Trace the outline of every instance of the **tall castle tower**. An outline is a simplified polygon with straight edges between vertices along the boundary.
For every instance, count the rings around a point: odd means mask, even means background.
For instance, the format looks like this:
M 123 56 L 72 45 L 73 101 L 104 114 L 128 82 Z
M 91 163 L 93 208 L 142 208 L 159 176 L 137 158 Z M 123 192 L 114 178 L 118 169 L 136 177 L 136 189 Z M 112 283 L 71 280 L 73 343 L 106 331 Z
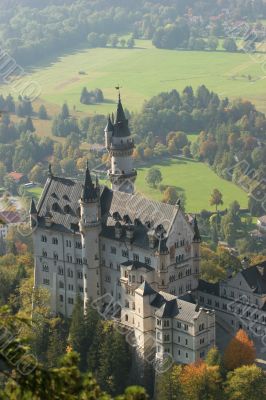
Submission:
M 134 184 L 137 174 L 136 170 L 133 167 L 132 160 L 132 156 L 134 148 L 134 142 L 132 139 L 128 124 L 128 120 L 126 118 L 121 101 L 120 92 L 117 108 L 116 119 L 112 121 L 109 115 L 107 126 L 105 129 L 105 143 L 111 159 L 111 168 L 108 172 L 108 174 L 113 190 L 129 193 L 134 193 Z
M 101 230 L 101 219 L 100 196 L 100 189 L 97 177 L 95 182 L 97 183 L 93 184 L 88 166 L 87 164 L 85 179 L 82 196 L 79 202 L 80 206 L 80 217 L 79 226 L 81 234 L 83 263 L 83 273 L 84 295 L 84 307 L 85 307 L 88 299 L 96 299 L 100 294 L 101 281 L 100 272 L 100 258 L 99 237 Z

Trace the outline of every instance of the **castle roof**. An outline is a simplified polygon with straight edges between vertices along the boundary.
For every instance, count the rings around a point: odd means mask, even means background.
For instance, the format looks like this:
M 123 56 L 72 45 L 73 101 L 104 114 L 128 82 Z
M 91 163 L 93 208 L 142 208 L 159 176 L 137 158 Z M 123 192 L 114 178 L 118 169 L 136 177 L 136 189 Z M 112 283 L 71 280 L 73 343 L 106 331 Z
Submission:
M 172 205 L 153 201 L 146 198 L 139 194 L 130 194 L 112 190 L 104 186 L 98 188 L 103 225 L 101 234 L 106 237 L 115 239 L 115 225 L 117 220 L 112 216 L 118 212 L 122 219 L 126 216 L 131 220 L 134 225 L 134 233 L 133 242 L 138 246 L 148 248 L 149 244 L 147 233 L 152 226 L 156 227 L 161 224 L 164 228 L 167 236 L 170 230 L 175 217 L 178 212 L 178 208 Z M 88 173 L 85 180 L 85 186 L 81 182 L 66 178 L 53 176 L 49 176 L 46 183 L 41 197 L 37 205 L 38 217 L 38 222 L 40 226 L 44 223 L 44 218 L 48 209 L 51 214 L 53 223 L 52 229 L 68 232 L 78 231 L 78 226 L 80 215 L 80 210 L 79 201 L 81 197 L 90 198 L 93 193 L 91 179 Z M 122 240 L 125 238 L 125 225 L 123 225 Z
M 124 111 L 121 100 L 120 94 L 119 93 L 119 98 L 117 106 L 116 118 L 113 127 L 113 136 L 116 137 L 125 137 L 130 136 L 130 132 L 128 124 L 128 120 L 126 119 Z
M 85 174 L 85 180 L 83 188 L 83 192 L 81 197 L 82 201 L 87 202 L 93 201 L 97 199 L 98 195 L 98 191 L 96 186 L 94 185 L 92 181 L 91 176 L 88 165 L 87 163 L 87 166 Z
M 143 296 L 152 295 L 157 293 L 149 284 L 147 281 L 144 281 L 138 288 L 136 291 L 138 293 L 142 295 Z

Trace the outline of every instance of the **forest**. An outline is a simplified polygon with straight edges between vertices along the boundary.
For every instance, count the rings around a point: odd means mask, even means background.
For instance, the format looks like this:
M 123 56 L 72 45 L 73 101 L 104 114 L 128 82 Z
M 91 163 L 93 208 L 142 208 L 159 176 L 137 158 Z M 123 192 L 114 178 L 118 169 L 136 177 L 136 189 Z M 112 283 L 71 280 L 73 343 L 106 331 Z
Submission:
M 22 66 L 31 65 L 77 48 L 88 46 L 88 36 L 92 34 L 98 35 L 98 41 L 94 42 L 96 46 L 106 45 L 111 35 L 133 34 L 135 38 L 154 39 L 154 43 L 160 47 L 174 48 L 179 47 L 195 48 L 195 39 L 224 35 L 223 23 L 225 18 L 229 18 L 230 22 L 241 19 L 246 20 L 247 14 L 251 23 L 260 18 L 266 18 L 266 4 L 261 0 L 236 0 L 232 1 L 226 0 L 219 1 L 203 0 L 199 2 L 195 0 L 168 0 L 162 1 L 128 0 L 124 1 L 118 0 L 112 2 L 105 0 L 96 0 L 88 2 L 84 0 L 72 1 L 49 1 L 44 3 L 32 0 L 22 0 L 18 1 L 3 1 L 0 18 L 0 46 Z M 175 37 L 174 44 L 171 44 L 173 34 Z M 212 40 L 208 42 L 212 46 L 214 42 Z M 204 29 L 210 24 L 210 29 Z M 163 41 L 158 38 L 163 35 Z M 193 17 L 198 17 L 195 22 Z

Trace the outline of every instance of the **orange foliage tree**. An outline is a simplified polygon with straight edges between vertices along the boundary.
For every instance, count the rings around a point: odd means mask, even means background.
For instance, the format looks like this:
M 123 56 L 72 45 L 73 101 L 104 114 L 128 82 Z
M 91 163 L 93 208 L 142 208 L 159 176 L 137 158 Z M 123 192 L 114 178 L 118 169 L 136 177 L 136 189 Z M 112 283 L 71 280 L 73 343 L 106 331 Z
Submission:
M 219 369 L 219 366 L 208 366 L 204 361 L 200 361 L 193 364 L 186 365 L 183 370 L 180 379 L 183 391 L 184 391 L 186 400 L 200 400 L 204 399 L 213 400 L 217 400 L 221 399 L 222 393 L 222 380 Z
M 246 333 L 243 329 L 240 329 L 235 336 L 230 342 L 227 347 L 224 354 L 224 363 L 225 367 L 229 370 L 233 370 L 240 367 L 244 365 L 249 365 L 254 363 L 256 356 L 256 352 L 253 341 L 249 339 L 248 335 Z

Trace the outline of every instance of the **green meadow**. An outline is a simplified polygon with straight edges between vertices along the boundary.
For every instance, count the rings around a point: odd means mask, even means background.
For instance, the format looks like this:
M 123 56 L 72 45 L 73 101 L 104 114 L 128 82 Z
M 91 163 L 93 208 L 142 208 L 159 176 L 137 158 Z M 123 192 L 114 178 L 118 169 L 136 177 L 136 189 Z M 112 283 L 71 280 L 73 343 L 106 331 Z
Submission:
M 185 86 L 190 85 L 196 89 L 199 85 L 203 84 L 223 97 L 227 96 L 231 98 L 241 97 L 250 100 L 256 104 L 259 109 L 266 112 L 266 85 L 264 85 L 264 73 L 261 66 L 266 57 L 265 53 L 251 56 L 240 53 L 229 53 L 221 51 L 214 52 L 178 51 L 158 49 L 154 48 L 150 41 L 138 40 L 134 49 L 108 48 L 87 49 L 68 55 L 60 57 L 56 60 L 30 68 L 25 79 L 37 81 L 41 85 L 42 91 L 38 102 L 45 103 L 51 114 L 55 114 L 65 100 L 71 108 L 76 107 L 75 115 L 99 113 L 106 114 L 114 110 L 117 94 L 114 88 L 118 83 L 122 86 L 122 93 L 125 107 L 132 111 L 139 110 L 144 100 L 146 100 L 162 91 L 167 91 L 175 88 L 181 91 Z M 97 88 L 101 88 L 107 101 L 100 105 L 82 105 L 79 101 L 81 90 L 85 86 L 90 90 Z M 6 86 L 1 86 L 2 93 L 8 93 L 10 89 Z M 78 71 L 82 71 L 86 75 L 80 75 Z
M 154 189 L 148 186 L 145 179 L 148 169 L 153 166 L 160 169 L 163 179 L 162 184 L 175 187 L 179 191 L 185 192 L 186 200 L 186 211 L 191 212 L 199 212 L 203 209 L 215 211 L 215 207 L 211 207 L 209 203 L 210 196 L 214 188 L 218 188 L 222 192 L 224 204 L 221 208 L 224 209 L 235 200 L 239 202 L 242 208 L 247 208 L 248 198 L 246 193 L 234 184 L 223 179 L 216 175 L 206 164 L 191 160 L 180 158 L 173 158 L 154 165 L 138 168 L 138 176 L 136 182 L 136 189 L 146 196 L 155 200 L 162 200 L 162 194 L 158 189 Z

